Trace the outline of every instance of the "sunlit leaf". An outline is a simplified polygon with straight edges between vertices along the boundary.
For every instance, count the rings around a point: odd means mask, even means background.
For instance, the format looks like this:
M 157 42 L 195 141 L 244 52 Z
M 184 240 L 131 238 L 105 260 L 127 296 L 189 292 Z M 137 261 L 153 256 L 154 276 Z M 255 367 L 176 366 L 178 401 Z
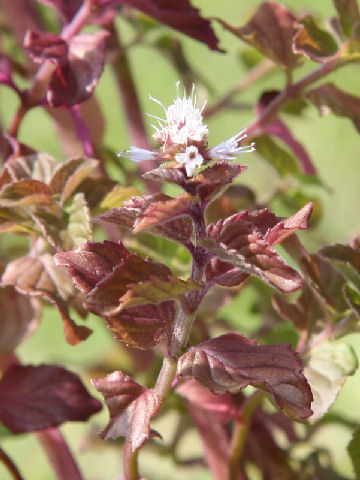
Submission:
M 72 199 L 71 203 L 64 208 L 64 210 L 68 215 L 68 226 L 67 231 L 69 238 L 67 239 L 70 241 L 64 244 L 64 248 L 75 248 L 88 241 L 92 241 L 92 230 L 89 211 L 87 204 L 82 193 L 76 193 Z
M 325 63 L 330 60 L 332 60 L 338 49 L 338 45 L 334 38 L 326 31 L 320 28 L 316 23 L 313 17 L 309 15 L 299 20 L 299 29 L 294 37 L 293 42 L 295 53 L 301 53 L 316 62 Z

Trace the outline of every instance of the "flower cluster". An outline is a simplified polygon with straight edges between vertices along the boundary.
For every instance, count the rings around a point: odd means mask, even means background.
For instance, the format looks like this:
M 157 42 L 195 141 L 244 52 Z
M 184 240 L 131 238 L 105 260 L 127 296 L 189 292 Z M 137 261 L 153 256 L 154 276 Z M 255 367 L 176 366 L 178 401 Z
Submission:
M 165 113 L 165 119 L 150 115 L 148 115 L 157 120 L 158 124 L 152 127 L 156 130 L 152 137 L 161 143 L 161 148 L 157 151 L 142 149 L 133 146 L 128 150 L 124 152 L 132 161 L 139 162 L 146 160 L 173 161 L 184 166 L 188 177 L 192 177 L 196 169 L 205 163 L 213 161 L 233 160 L 238 154 L 255 151 L 255 143 L 245 146 L 239 146 L 247 137 L 246 131 L 242 130 L 236 135 L 212 148 L 208 148 L 207 140 L 208 128 L 203 122 L 203 112 L 206 102 L 198 109 L 194 86 L 188 98 L 184 90 L 182 98 L 179 94 L 179 81 L 177 87 L 177 97 L 171 105 L 166 108 L 159 100 L 149 97 L 162 107 Z

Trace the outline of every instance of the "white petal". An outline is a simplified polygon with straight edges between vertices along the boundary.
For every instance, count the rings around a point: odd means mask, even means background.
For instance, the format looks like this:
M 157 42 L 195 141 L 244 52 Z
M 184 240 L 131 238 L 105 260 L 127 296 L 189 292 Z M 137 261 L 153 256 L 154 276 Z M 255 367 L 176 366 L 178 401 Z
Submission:
M 255 150 L 255 143 L 251 143 L 251 145 L 245 146 L 238 146 L 239 142 L 247 137 L 246 131 L 242 130 L 241 132 L 214 147 L 209 150 L 209 154 L 212 158 L 220 160 L 232 160 L 238 155 L 245 153 L 249 153 Z
M 131 161 L 138 162 L 155 159 L 157 155 L 156 153 L 149 150 L 143 149 L 133 146 L 132 146 L 127 150 L 123 152 L 117 152 L 118 157 L 124 156 L 128 157 Z

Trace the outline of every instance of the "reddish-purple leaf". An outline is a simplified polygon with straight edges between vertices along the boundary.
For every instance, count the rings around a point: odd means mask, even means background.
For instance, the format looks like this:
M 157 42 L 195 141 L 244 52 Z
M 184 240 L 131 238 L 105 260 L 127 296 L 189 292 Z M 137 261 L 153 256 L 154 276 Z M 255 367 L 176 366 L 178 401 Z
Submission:
M 104 67 L 105 47 L 105 39 L 108 34 L 104 29 L 92 34 L 85 33 L 76 36 L 71 39 L 69 45 L 69 53 L 67 61 L 58 66 L 50 81 L 47 94 L 47 98 L 50 105 L 54 107 L 67 106 L 67 107 L 78 104 L 90 98 L 97 84 Z
M 310 406 L 312 399 L 311 389 L 302 373 L 303 368 L 297 354 L 291 350 L 290 345 L 283 343 L 272 345 L 259 345 L 254 341 L 249 340 L 239 334 L 230 333 L 205 342 L 190 349 L 179 359 L 178 368 L 178 375 L 185 380 L 194 378 L 215 394 L 236 393 L 249 384 L 267 391 L 273 395 L 278 405 L 289 415 L 300 418 L 305 418 L 312 414 Z
M 74 345 L 87 338 L 90 334 L 91 330 L 84 326 L 79 326 L 70 318 L 67 304 L 74 299 L 76 300 L 74 291 L 71 280 L 64 269 L 60 269 L 55 266 L 53 258 L 50 254 L 44 254 L 37 258 L 29 256 L 21 257 L 9 263 L 2 277 L 1 285 L 12 285 L 21 293 L 33 296 L 40 296 L 54 304 L 57 308 L 62 318 L 64 325 L 65 337 L 70 344 Z
M 256 275 L 266 282 L 283 292 L 288 293 L 299 289 L 302 285 L 302 279 L 296 271 L 287 265 L 265 239 L 258 228 L 250 221 L 244 218 L 247 212 L 233 215 L 225 220 L 220 220 L 216 225 L 210 224 L 207 228 L 207 237 L 202 241 L 202 245 L 210 252 L 224 262 L 231 264 L 231 269 L 237 267 L 243 274 Z M 208 279 L 217 282 L 216 278 L 211 271 L 211 264 L 206 275 Z M 239 276 L 243 280 L 242 274 Z
M 360 98 L 357 96 L 351 95 L 338 88 L 333 84 L 327 83 L 316 88 L 307 93 L 307 97 L 318 109 L 320 114 L 325 114 L 331 112 L 337 116 L 349 118 L 353 123 L 358 132 L 360 132 Z
M 0 311 L 3 312 L 3 317 L 0 323 L 0 355 L 11 352 L 36 330 L 40 320 L 40 304 L 33 299 L 19 293 L 11 286 L 0 287 Z
M 59 36 L 50 32 L 37 32 L 28 30 L 24 39 L 24 46 L 28 51 L 31 58 L 36 62 L 41 63 L 45 60 L 54 60 L 60 63 L 67 61 L 68 49 L 68 43 Z
M 210 21 L 200 16 L 199 10 L 191 5 L 189 0 L 112 0 L 110 4 L 124 4 L 137 9 L 143 12 L 161 22 L 195 39 L 204 43 L 212 50 L 220 50 L 218 47 L 218 40 L 211 26 Z
M 146 349 L 154 347 L 161 339 L 165 334 L 170 338 L 173 323 L 175 316 L 175 306 L 173 302 L 169 301 L 154 305 L 152 304 L 137 307 L 133 307 L 121 312 L 114 316 L 107 317 L 106 321 L 109 328 L 116 333 L 115 339 L 125 343 L 135 348 Z
M 51 205 L 55 203 L 52 197 L 50 188 L 42 182 L 30 179 L 26 179 L 13 183 L 4 185 L 0 191 L 0 206 L 7 207 L 38 205 Z
M 300 20 L 299 19 L 298 30 L 293 39 L 293 49 L 295 53 L 301 53 L 312 60 L 317 62 L 324 63 L 334 59 L 338 50 L 338 45 L 332 35 L 318 26 L 312 16 L 308 15 Z
M 57 9 L 61 14 L 67 22 L 70 22 L 81 6 L 83 4 L 83 0 L 70 0 L 72 1 L 66 0 L 38 0 L 39 2 Z
M 294 68 L 298 63 L 299 56 L 294 53 L 292 49 L 292 43 L 293 37 L 296 32 L 296 19 L 293 14 L 282 5 L 276 2 L 263 2 L 260 6 L 255 14 L 245 26 L 238 28 L 233 27 L 220 19 L 217 20 L 227 29 L 236 35 L 285 68 Z
M 115 439 L 124 436 L 131 444 L 133 452 L 140 448 L 150 437 L 158 434 L 150 429 L 150 419 L 157 414 L 161 405 L 161 400 L 155 391 L 144 387 L 135 382 L 132 378 L 119 371 L 112 373 L 103 379 L 91 380 L 95 387 L 104 397 L 110 413 L 110 419 L 109 424 L 103 432 L 101 437 Z
M 0 419 L 8 429 L 14 433 L 21 433 L 47 429 L 61 424 L 67 421 L 84 421 L 101 409 L 101 403 L 96 399 L 90 396 L 77 375 L 61 367 L 49 365 L 30 366 L 12 365 L 4 374 L 0 381 Z

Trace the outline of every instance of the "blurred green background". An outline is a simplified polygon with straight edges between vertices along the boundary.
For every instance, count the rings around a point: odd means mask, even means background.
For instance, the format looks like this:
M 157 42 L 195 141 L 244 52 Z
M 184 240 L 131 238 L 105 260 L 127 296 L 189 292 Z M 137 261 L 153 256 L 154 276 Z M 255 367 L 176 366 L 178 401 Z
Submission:
M 315 186 L 307 187 L 307 193 L 321 199 L 324 206 L 324 216 L 316 227 L 302 235 L 303 240 L 312 252 L 325 243 L 347 242 L 360 231 L 360 137 L 349 120 L 330 116 L 320 118 L 315 108 L 308 107 L 302 117 L 288 120 L 294 134 L 305 146 L 319 172 L 320 177 L 328 189 Z M 76 347 L 67 346 L 62 333 L 62 326 L 57 313 L 46 307 L 45 316 L 38 331 L 16 351 L 24 364 L 58 363 L 81 373 L 83 369 L 96 364 L 99 359 L 111 357 L 114 341 L 101 320 L 91 317 L 87 323 L 95 332 L 87 341 Z M 240 51 L 247 47 L 215 22 L 214 27 L 226 54 L 209 51 L 207 47 L 180 34 L 171 32 L 182 41 L 186 56 L 194 69 L 207 79 L 213 90 L 208 100 L 210 106 L 241 79 L 245 71 L 239 59 Z M 107 422 L 107 413 L 103 411 L 91 420 L 90 425 L 68 424 L 61 428 L 74 451 L 87 480 L 121 479 L 121 452 L 116 442 L 87 442 L 87 430 L 100 432 Z M 158 106 L 148 98 L 150 94 L 168 106 L 176 94 L 175 82 L 179 79 L 173 67 L 153 49 L 143 46 L 136 46 L 130 50 L 130 59 L 143 111 L 162 116 Z M 106 123 L 105 145 L 115 152 L 129 147 L 126 120 L 110 69 L 106 68 L 95 93 L 102 107 Z M 2 445 L 19 466 L 26 480 L 52 480 L 54 475 L 34 435 L 1 438 Z M 64 156 L 49 117 L 40 108 L 31 110 L 21 126 L 20 140 L 40 151 L 45 151 L 63 160 Z M 198 0 L 191 3 L 201 9 L 203 16 L 220 17 L 234 26 L 242 26 L 261 2 L 253 0 L 229 0 L 222 2 L 215 0 Z M 241 161 L 249 166 L 248 170 L 241 178 L 241 182 L 255 190 L 259 199 L 266 199 L 281 181 L 274 169 L 257 154 L 242 156 Z M 331 449 L 337 470 L 347 478 L 354 478 L 346 449 L 352 433 L 347 428 L 329 425 L 320 429 L 314 440 L 317 444 Z M 209 144 L 215 144 L 237 133 L 254 118 L 254 111 L 250 108 L 234 112 L 223 112 L 209 120 Z M 180 479 L 190 478 L 187 470 L 174 467 L 166 457 L 154 457 L 146 446 L 140 455 L 142 476 L 156 480 Z M 360 424 L 360 372 L 349 379 L 332 410 Z M 238 331 L 246 333 L 252 330 L 251 325 L 258 325 L 260 320 L 250 309 L 252 299 L 249 293 L 225 311 Z M 360 69 L 358 65 L 351 65 L 325 79 L 350 93 L 360 95 Z M 264 89 L 283 89 L 284 77 L 275 72 L 255 84 L 236 99 L 253 106 Z M 311 11 L 324 18 L 334 14 L 333 3 L 328 0 L 293 0 L 281 2 L 297 13 Z M 17 99 L 9 89 L 0 86 L 0 112 L 2 126 L 7 126 L 16 109 Z M 154 428 L 162 433 L 165 443 L 170 437 L 175 420 L 171 415 L 154 422 Z M 182 447 L 183 454 L 201 452 L 201 441 L 195 434 L 189 434 Z M 130 41 L 133 34 L 131 28 L 120 18 L 117 25 L 125 42 Z M 212 478 L 204 468 L 196 467 L 191 470 L 192 480 L 204 480 Z M 357 333 L 346 337 L 360 357 L 360 338 Z M 295 75 L 300 76 L 317 66 L 309 61 Z M 10 479 L 0 463 L 0 480 Z M 146 118 L 149 134 L 151 134 L 151 119 Z M 197 95 L 201 100 L 204 96 L 204 91 L 200 88 Z M 86 385 L 91 389 L 89 381 L 85 378 Z

